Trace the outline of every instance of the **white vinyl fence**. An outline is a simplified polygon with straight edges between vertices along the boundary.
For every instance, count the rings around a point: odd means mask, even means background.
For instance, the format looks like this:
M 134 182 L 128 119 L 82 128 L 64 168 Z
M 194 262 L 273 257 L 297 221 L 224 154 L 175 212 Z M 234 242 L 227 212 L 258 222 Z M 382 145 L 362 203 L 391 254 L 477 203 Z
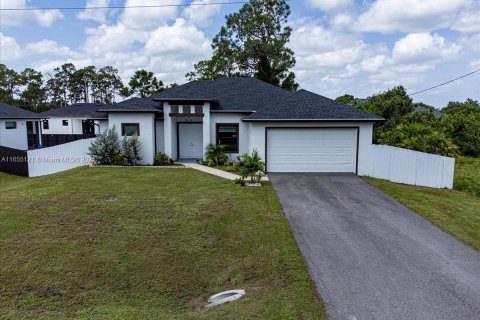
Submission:
M 370 176 L 376 178 L 389 180 L 393 182 L 436 188 L 453 188 L 454 170 L 455 159 L 421 152 L 383 145 L 373 145 L 372 163 Z
M 88 147 L 95 138 L 83 139 L 68 143 L 42 149 L 30 150 L 27 152 L 29 177 L 42 176 L 67 170 L 82 166 L 88 165 L 90 158 L 88 155 Z

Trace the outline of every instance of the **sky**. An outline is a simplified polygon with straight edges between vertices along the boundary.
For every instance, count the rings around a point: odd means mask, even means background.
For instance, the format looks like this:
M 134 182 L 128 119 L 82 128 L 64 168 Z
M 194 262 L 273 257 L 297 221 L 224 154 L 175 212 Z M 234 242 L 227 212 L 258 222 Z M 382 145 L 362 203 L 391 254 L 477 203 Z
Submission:
M 288 24 L 294 29 L 288 45 L 295 53 L 297 63 L 294 69 L 300 87 L 331 98 L 347 93 L 362 98 L 402 85 L 411 93 L 442 83 L 480 68 L 480 0 L 290 0 L 291 14 Z M 186 83 L 185 74 L 193 69 L 193 63 L 211 57 L 211 40 L 225 22 L 225 15 L 238 11 L 242 4 L 227 4 L 192 7 L 192 3 L 215 3 L 233 0 L 0 0 L 0 8 L 23 8 L 115 6 L 182 4 L 187 6 L 154 8 L 79 10 L 0 11 L 0 62 L 18 71 L 31 67 L 46 74 L 66 62 L 73 62 L 78 68 L 93 65 L 99 67 L 110 65 L 118 69 L 125 84 L 135 71 L 143 68 L 153 72 L 166 83 Z M 437 89 L 413 96 L 414 101 L 427 103 L 438 108 L 444 107 L 449 101 L 463 101 L 468 98 L 480 100 L 480 72 Z

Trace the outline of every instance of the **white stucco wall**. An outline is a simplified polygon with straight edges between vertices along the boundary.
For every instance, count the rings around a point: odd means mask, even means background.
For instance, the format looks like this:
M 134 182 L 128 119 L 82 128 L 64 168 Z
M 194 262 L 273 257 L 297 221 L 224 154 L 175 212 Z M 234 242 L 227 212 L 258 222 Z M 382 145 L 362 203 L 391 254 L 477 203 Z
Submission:
M 72 118 L 50 117 L 52 118 L 48 118 L 49 124 L 49 129 L 43 129 L 43 123 L 42 126 L 42 134 L 83 134 L 83 130 L 82 121 L 88 119 Z M 108 127 L 108 120 L 95 120 L 96 125 L 95 128 L 95 135 L 105 131 Z M 63 120 L 68 120 L 68 126 L 63 126 Z
M 140 154 L 143 159 L 139 162 L 142 164 L 153 164 L 155 149 L 155 133 L 154 129 L 155 123 L 155 118 L 153 113 L 109 113 L 109 128 L 115 127 L 115 128 L 118 133 L 119 139 L 123 139 L 123 136 L 121 136 L 121 123 L 139 123 L 139 128 L 140 132 L 139 139 L 141 143 L 141 150 Z
M 164 139 L 164 124 L 163 120 L 157 120 L 156 123 L 156 144 L 157 142 L 156 148 L 157 153 L 160 152 L 165 152 Z
M 28 146 L 27 131 L 26 120 L 17 120 L 13 119 L 11 120 L 0 120 L 0 145 L 21 150 L 27 150 Z M 16 121 L 16 125 L 17 125 L 16 129 L 5 129 L 5 122 L 9 121 Z
M 278 122 L 262 123 L 250 122 L 248 125 L 249 138 L 248 139 L 249 143 L 248 152 L 252 152 L 255 148 L 258 150 L 262 158 L 265 159 L 265 128 L 268 127 L 359 127 L 360 131 L 359 133 L 358 168 L 358 175 L 365 175 L 369 174 L 370 168 L 370 164 L 372 160 L 372 143 L 373 123 L 354 122 Z

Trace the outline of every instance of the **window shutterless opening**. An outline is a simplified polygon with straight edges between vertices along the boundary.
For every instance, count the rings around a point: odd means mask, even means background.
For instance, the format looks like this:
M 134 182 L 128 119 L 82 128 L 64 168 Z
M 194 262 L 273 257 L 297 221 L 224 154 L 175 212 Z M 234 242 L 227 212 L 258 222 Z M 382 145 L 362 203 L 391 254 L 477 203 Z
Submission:
M 135 135 L 140 136 L 140 132 L 139 123 L 123 123 L 121 124 L 122 136 L 131 136 Z
M 44 120 L 42 121 L 43 125 L 43 129 L 48 130 L 49 128 L 49 120 Z
M 68 120 L 62 120 L 62 126 L 68 126 Z
M 15 121 L 6 121 L 5 124 L 5 128 L 8 129 L 16 129 L 17 127 L 17 122 Z
M 216 141 L 217 145 L 226 145 L 228 152 L 234 153 L 238 153 L 239 149 L 239 123 L 216 123 Z

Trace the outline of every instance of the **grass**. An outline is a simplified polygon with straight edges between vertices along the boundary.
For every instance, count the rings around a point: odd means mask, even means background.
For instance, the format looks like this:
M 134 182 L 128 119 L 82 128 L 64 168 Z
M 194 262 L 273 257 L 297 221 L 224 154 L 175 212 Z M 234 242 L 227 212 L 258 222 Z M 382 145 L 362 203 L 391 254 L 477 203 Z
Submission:
M 363 178 L 369 183 L 388 194 L 436 225 L 445 231 L 453 235 L 467 244 L 480 251 L 480 197 L 474 196 L 467 193 L 455 190 L 437 189 L 399 184 L 383 180 L 368 178 Z
M 475 195 L 480 196 L 480 158 L 464 157 L 456 158 L 455 171 L 454 188 L 458 190 L 463 191 Z
M 133 168 L 119 170 L 115 168 L 80 168 L 50 176 L 35 178 L 23 178 L 0 174 L 0 316 L 11 319 L 29 318 L 122 319 L 326 319 L 323 306 L 316 296 L 303 261 L 290 232 L 273 189 L 268 184 L 261 188 L 242 188 L 228 181 L 189 169 L 182 170 Z M 247 295 L 238 301 L 210 309 L 202 308 L 206 300 L 213 293 L 234 288 L 246 289 Z

